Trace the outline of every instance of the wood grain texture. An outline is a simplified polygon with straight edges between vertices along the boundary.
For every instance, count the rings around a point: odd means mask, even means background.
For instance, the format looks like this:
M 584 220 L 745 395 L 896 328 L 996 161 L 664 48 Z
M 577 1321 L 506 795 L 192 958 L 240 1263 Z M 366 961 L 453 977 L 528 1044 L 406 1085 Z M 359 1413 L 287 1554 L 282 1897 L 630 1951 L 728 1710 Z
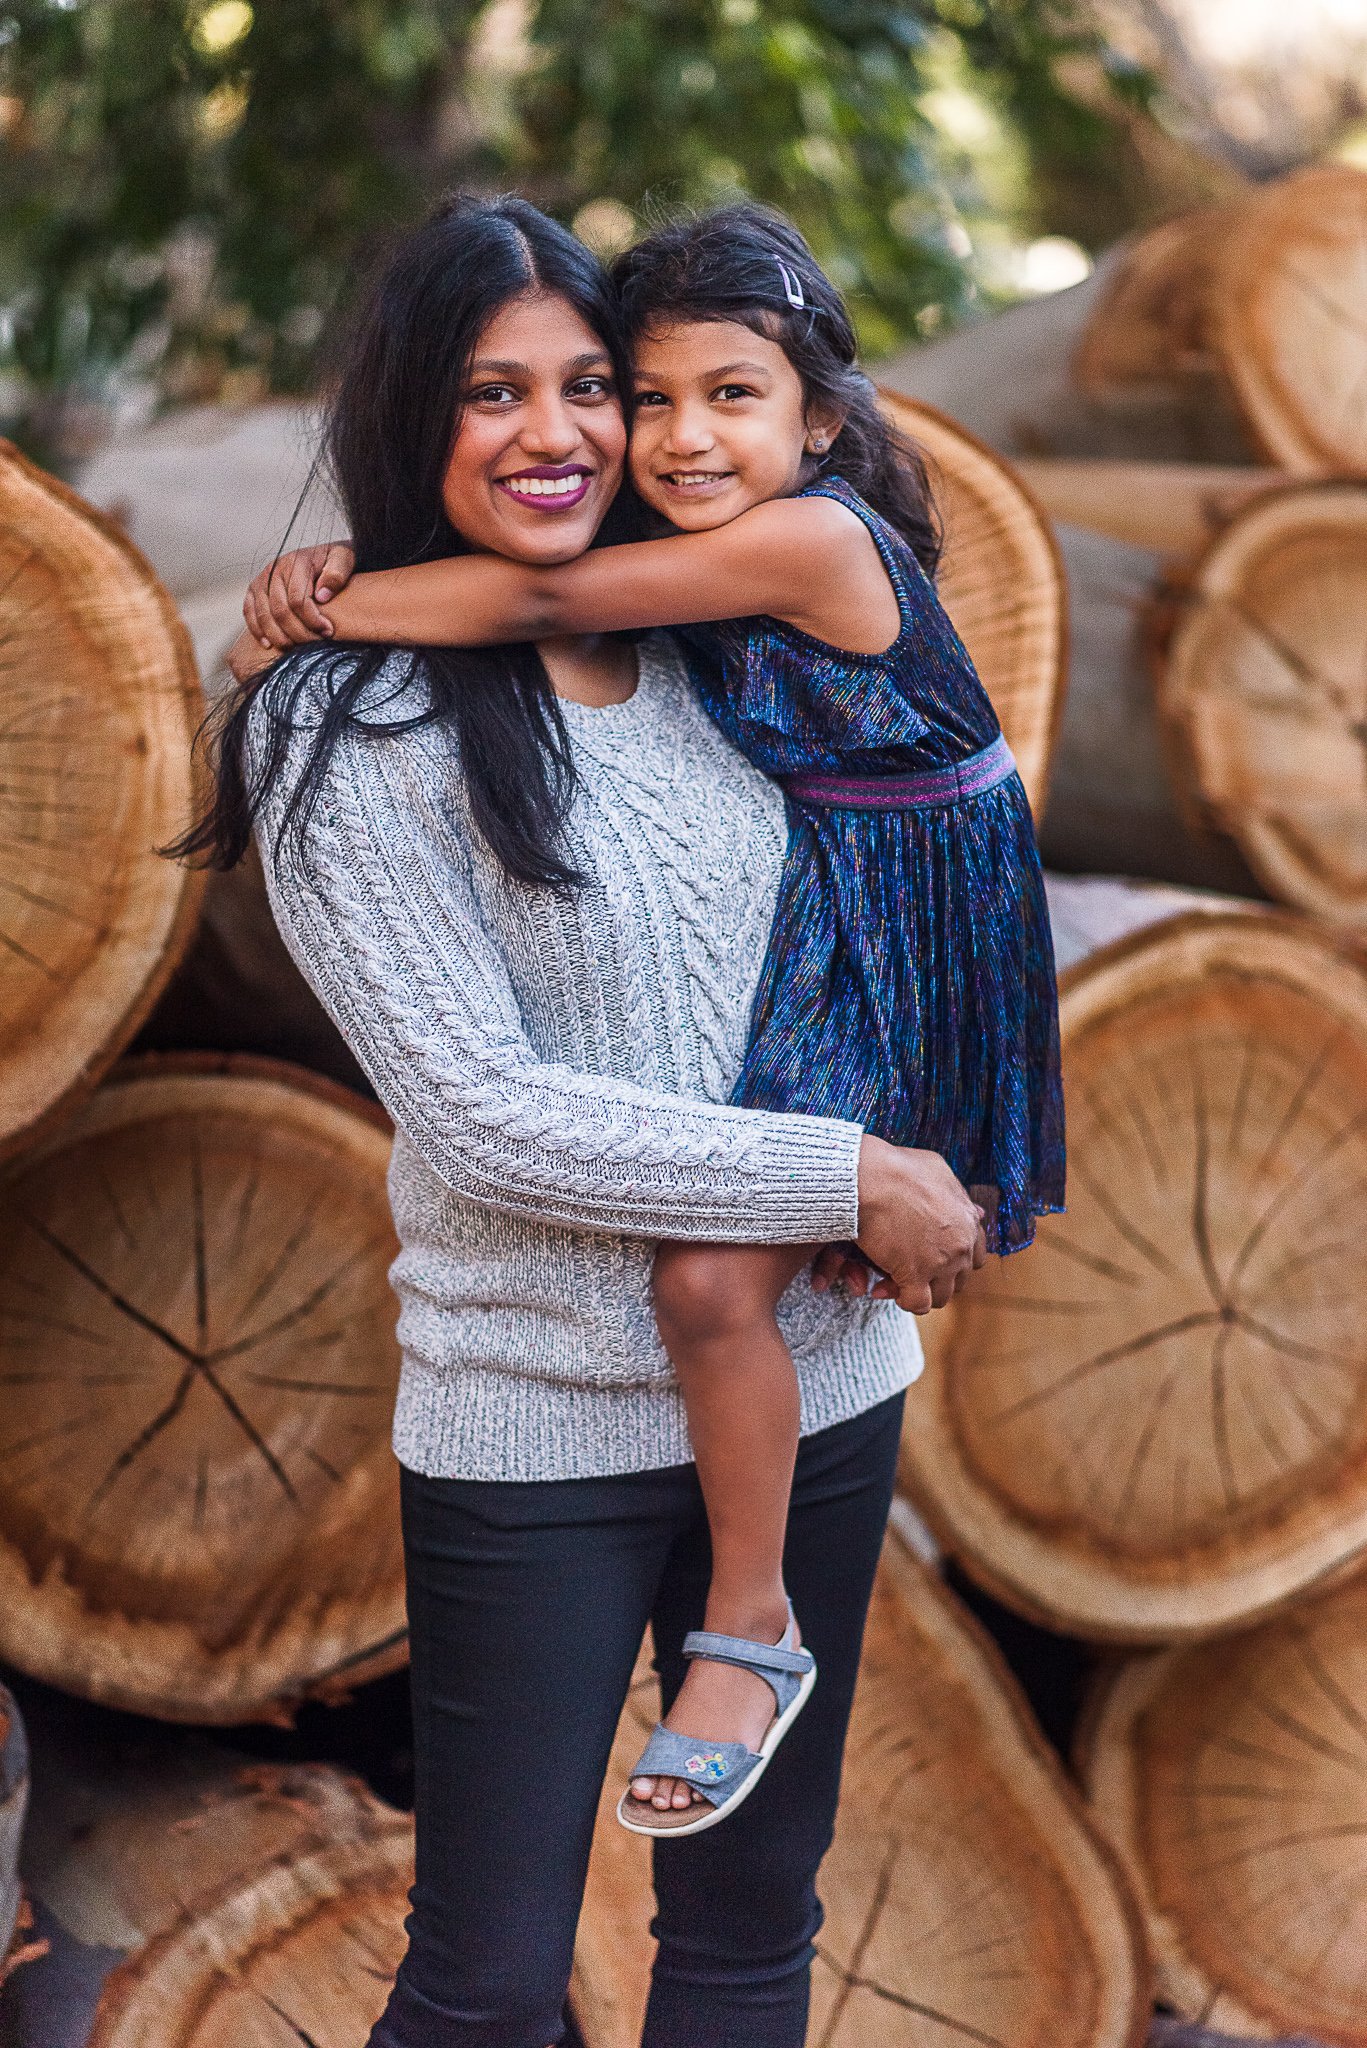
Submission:
M 387 1268 L 396 1248 L 385 1190 L 389 1127 L 367 1104 L 326 1082 L 270 1062 L 188 1055 L 128 1062 L 54 1134 L 0 1177 L 0 1653 L 34 1675 L 92 1698 L 169 1718 L 222 1723 L 288 1712 L 290 1702 L 392 1667 L 405 1656 L 397 1477 L 388 1438 L 398 1359 Z
M 1218 258 L 1207 300 L 1207 332 L 1249 427 L 1267 456 L 1290 471 L 1367 474 L 1367 173 L 1345 163 L 1308 166 L 1244 199 L 1213 246 Z
M 189 822 L 192 799 L 190 741 L 204 708 L 187 635 L 151 570 L 113 524 L 0 441 L 0 1155 L 93 1085 L 144 1018 L 192 932 L 202 880 L 156 853 Z
M 1367 486 L 1339 483 L 1287 488 L 1240 513 L 1206 555 L 1178 600 L 1177 623 L 1159 660 L 1159 702 L 1181 773 L 1210 822 L 1235 841 L 1261 882 L 1279 900 L 1339 923 L 1367 929 Z
M 920 402 L 884 389 L 879 398 L 894 422 L 925 453 L 945 534 L 938 584 L 939 594 L 978 671 L 1014 753 L 1036 817 L 1043 811 L 1066 685 L 1066 593 L 1063 568 L 1047 519 L 1010 463 L 945 414 Z
M 808 2048 L 943 2048 L 948 2041 L 988 2048 L 1139 2048 L 1149 2018 L 1148 1974 L 1135 1910 L 994 1648 L 935 1578 L 893 1535 L 888 1544 L 870 1617 L 834 1841 L 819 1882 L 827 1917 L 818 1941 Z M 611 1810 L 657 1710 L 653 1686 L 642 1672 L 623 1719 L 601 1807 L 577 1956 L 576 2010 L 591 2048 L 637 2048 L 650 1968 L 648 1845 L 615 1826 Z
M 1360 1576 L 1232 1639 L 1128 1660 L 1108 1678 L 1090 1716 L 1082 1760 L 1094 1812 L 1129 1869 L 1145 1906 L 1164 1997 L 1180 2014 L 1220 2034 L 1267 2039 L 1307 2035 L 1340 2048 L 1367 2044 L 1367 1712 L 1367 1579 Z
M 1209 383 L 1216 371 L 1207 334 L 1206 308 L 1219 250 L 1236 207 L 1221 205 L 1193 209 L 1133 236 L 1115 253 L 1109 275 L 1085 326 L 1073 356 L 1072 375 L 1079 390 L 1094 398 L 1145 394 L 1183 380 Z
M 1361 956 L 1319 927 L 1254 910 L 1179 917 L 1101 951 L 1065 976 L 1062 1005 L 1069 1154 L 1068 1214 L 1044 1219 L 1032 1250 L 989 1266 L 936 1322 L 926 1375 L 910 1392 L 901 1479 L 943 1542 L 999 1596 L 1046 1623 L 1101 1639 L 1141 1642 L 1227 1630 L 1284 1604 L 1367 1553 L 1367 1397 L 1364 1393 L 1361 1304 L 1367 1296 L 1367 1242 L 1356 1223 L 1367 1173 L 1367 972 Z

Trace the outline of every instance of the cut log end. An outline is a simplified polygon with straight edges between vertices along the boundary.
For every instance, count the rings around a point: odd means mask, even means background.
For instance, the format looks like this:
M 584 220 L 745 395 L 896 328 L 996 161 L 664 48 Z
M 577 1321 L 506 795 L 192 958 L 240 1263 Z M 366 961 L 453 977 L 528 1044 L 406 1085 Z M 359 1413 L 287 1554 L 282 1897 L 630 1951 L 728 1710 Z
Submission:
M 903 1479 L 941 1537 L 995 1592 L 1049 1623 L 1104 1639 L 1142 1641 L 1209 1632 L 1277 1607 L 1367 1549 L 1367 1414 L 1360 1396 L 1360 1304 L 1367 1292 L 1367 1246 L 1351 1224 L 1367 1162 L 1367 972 L 1325 932 L 1252 910 L 1233 916 L 1189 916 L 1136 935 L 1074 970 L 1062 998 L 1069 1147 L 1068 1214 L 1043 1221 L 1035 1248 L 987 1269 L 942 1318 L 927 1373 L 910 1396 Z
M 0 442 L 0 774 L 5 790 L 0 849 L 0 1153 L 93 1083 L 129 1040 L 188 940 L 200 892 L 200 880 L 155 850 L 186 827 L 192 802 L 190 740 L 203 708 L 188 639 L 149 568 L 111 524 L 9 447 Z
M 1010 464 L 956 422 L 921 402 L 885 390 L 879 395 L 895 425 L 926 454 L 945 536 L 938 586 L 940 596 L 977 669 L 1019 765 L 1023 781 L 1037 817 L 1045 805 L 1050 761 L 1062 710 L 1065 682 L 1066 593 L 1061 562 L 1047 520 Z
M 1285 489 L 1240 514 L 1206 555 L 1181 603 L 1181 615 L 1160 663 L 1160 704 L 1171 734 L 1211 820 L 1236 841 L 1263 885 L 1280 900 L 1344 925 L 1367 929 L 1367 616 L 1367 486 L 1342 484 Z
M 1360 1578 L 1231 1640 L 1132 1660 L 1109 1678 L 1093 1714 L 1083 1762 L 1094 1811 L 1122 1857 L 1146 1908 L 1164 1998 L 1180 2013 L 1219 2032 L 1265 2039 L 1305 2035 L 1337 2048 L 1367 2045 L 1367 1894 L 1362 1885 L 1361 1846 L 1367 1835 L 1367 1725 L 1360 1707 L 1367 1690 L 1367 1582 Z
M 90 1697 L 170 1718 L 223 1722 L 268 1714 L 320 1685 L 368 1675 L 402 1660 L 405 1648 L 396 1474 L 387 1439 L 398 1363 L 386 1269 L 395 1249 L 384 1189 L 389 1135 L 378 1115 L 330 1084 L 263 1062 L 185 1058 L 128 1063 L 53 1136 L 0 1179 L 0 1584 L 0 1647 L 20 1668 Z

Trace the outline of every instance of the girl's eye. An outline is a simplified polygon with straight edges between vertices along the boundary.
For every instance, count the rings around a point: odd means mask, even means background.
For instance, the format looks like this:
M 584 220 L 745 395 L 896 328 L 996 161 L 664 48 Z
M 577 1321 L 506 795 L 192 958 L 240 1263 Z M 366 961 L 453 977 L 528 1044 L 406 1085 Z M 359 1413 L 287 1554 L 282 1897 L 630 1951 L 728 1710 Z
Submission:
M 726 401 L 749 398 L 756 395 L 751 388 L 737 384 L 728 384 L 721 387 L 716 395 Z

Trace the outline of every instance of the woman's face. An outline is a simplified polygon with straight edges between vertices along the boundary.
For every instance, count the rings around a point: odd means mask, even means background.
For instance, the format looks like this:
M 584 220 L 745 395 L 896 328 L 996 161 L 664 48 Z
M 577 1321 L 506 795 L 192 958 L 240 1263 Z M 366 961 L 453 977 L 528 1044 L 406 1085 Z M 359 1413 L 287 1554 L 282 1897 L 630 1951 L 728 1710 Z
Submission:
M 575 558 L 589 546 L 621 483 L 627 433 L 611 358 L 602 341 L 563 297 L 531 290 L 506 304 L 482 332 L 471 363 L 460 424 L 443 483 L 443 502 L 451 523 L 476 549 L 535 564 L 552 564 Z

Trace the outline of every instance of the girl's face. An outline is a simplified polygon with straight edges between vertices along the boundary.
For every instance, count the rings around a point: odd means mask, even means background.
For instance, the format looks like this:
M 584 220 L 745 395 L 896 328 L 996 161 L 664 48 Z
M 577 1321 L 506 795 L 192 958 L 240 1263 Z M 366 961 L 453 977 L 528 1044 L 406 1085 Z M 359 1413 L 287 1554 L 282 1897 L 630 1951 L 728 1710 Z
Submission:
M 626 446 L 625 423 L 611 358 L 602 341 L 563 297 L 532 290 L 507 303 L 486 327 L 475 349 L 464 393 L 464 407 L 443 483 L 443 504 L 453 526 L 477 549 L 532 564 L 552 564 L 575 558 L 589 546 L 620 485 Z
M 630 469 L 639 496 L 679 529 L 697 531 L 723 525 L 753 505 L 793 493 L 802 484 L 809 458 L 832 441 L 840 422 L 808 411 L 800 378 L 780 346 L 738 322 L 710 321 L 669 325 L 645 333 L 635 353 L 635 400 L 630 443 Z

